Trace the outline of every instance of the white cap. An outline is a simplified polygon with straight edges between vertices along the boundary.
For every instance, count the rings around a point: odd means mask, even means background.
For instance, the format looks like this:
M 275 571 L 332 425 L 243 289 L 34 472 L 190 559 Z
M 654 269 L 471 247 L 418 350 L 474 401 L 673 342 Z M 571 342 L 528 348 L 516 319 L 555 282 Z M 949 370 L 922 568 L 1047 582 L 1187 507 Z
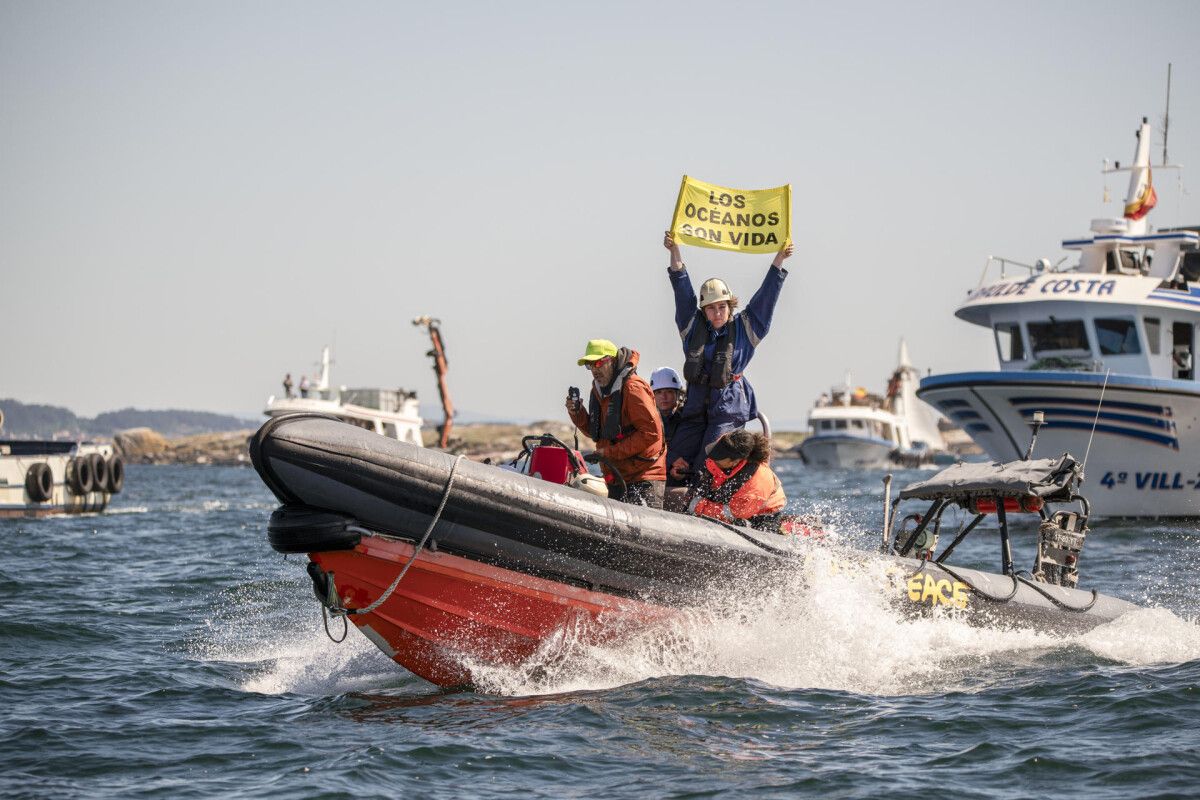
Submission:
M 661 367 L 652 372 L 650 384 L 652 390 L 668 389 L 683 390 L 683 382 L 678 372 L 672 368 L 668 367 Z

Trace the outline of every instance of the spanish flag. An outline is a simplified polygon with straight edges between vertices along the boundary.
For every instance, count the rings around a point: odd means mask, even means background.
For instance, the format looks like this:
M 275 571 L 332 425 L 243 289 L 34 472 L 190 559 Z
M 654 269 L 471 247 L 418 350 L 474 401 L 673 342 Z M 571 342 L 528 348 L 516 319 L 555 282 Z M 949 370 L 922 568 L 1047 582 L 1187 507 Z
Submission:
M 1152 184 L 1152 171 L 1147 167 L 1146 172 L 1146 181 L 1144 186 L 1140 187 L 1135 199 L 1126 205 L 1124 211 L 1124 217 L 1135 221 L 1143 218 L 1156 206 L 1157 198 L 1156 192 Z

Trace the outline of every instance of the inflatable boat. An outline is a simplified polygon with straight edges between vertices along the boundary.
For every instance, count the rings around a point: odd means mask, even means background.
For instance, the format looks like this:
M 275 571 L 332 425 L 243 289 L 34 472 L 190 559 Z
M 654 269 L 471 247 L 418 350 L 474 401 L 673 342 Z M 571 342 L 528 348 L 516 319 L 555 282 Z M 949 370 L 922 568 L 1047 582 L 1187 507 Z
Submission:
M 250 442 L 253 466 L 282 504 L 268 522 L 268 538 L 275 551 L 309 554 L 308 572 L 324 613 L 347 620 L 397 663 L 423 678 L 446 688 L 471 685 L 471 665 L 527 665 L 544 643 L 571 630 L 601 641 L 669 618 L 681 609 L 701 605 L 712 588 L 793 568 L 813 545 L 798 547 L 794 538 L 682 514 L 624 504 L 572 486 L 393 440 L 320 415 L 300 414 L 269 419 Z M 932 558 L 929 546 L 948 501 L 927 513 L 912 532 L 885 524 L 883 555 L 860 554 L 876 561 L 884 558 L 894 576 L 897 601 L 916 609 L 945 608 L 949 614 L 981 612 L 988 618 L 1085 629 L 1116 617 L 1133 605 L 1066 585 L 951 567 Z M 902 499 L 923 499 L 938 491 L 934 485 Z

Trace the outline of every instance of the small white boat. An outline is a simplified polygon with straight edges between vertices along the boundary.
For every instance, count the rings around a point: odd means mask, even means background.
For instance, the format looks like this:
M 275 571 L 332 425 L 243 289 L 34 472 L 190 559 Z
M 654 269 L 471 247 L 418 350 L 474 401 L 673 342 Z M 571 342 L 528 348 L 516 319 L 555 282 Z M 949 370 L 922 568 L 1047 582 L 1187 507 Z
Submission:
M 96 513 L 105 509 L 112 495 L 122 491 L 124 483 L 124 463 L 109 444 L 71 441 L 0 439 L 0 518 L 37 517 L 59 514 Z M 4 416 L 0 413 L 0 428 Z
M 902 339 L 900 345 L 898 365 L 889 382 L 885 397 L 870 393 L 863 389 L 852 390 L 848 376 L 845 387 L 836 387 L 817 401 L 809 416 L 810 435 L 797 447 L 801 459 L 809 466 L 838 469 L 883 469 L 898 465 L 915 466 L 930 463 L 946 452 L 945 444 L 938 428 L 935 411 L 915 396 L 920 376 L 910 362 L 906 344 Z
M 1060 269 L 1045 258 L 1032 265 L 990 257 L 979 284 L 954 313 L 961 319 L 993 330 L 1001 369 L 940 375 L 924 379 L 917 393 L 961 426 L 996 461 L 1019 459 L 1033 413 L 1044 412 L 1045 423 L 1039 444 L 1040 454 L 1077 453 L 1085 458 L 1093 510 L 1102 516 L 1200 516 L 1200 389 L 1195 372 L 1196 326 L 1200 321 L 1200 228 L 1153 229 L 1146 216 L 1156 203 L 1149 158 L 1151 126 L 1143 119 L 1131 168 L 1107 170 L 1131 172 L 1123 219 L 1093 219 L 1090 236 L 1062 241 L 1063 249 L 1080 253 L 1077 263 Z M 999 265 L 999 276 L 988 273 Z
M 330 364 L 330 348 L 326 345 L 322 351 L 320 375 L 311 387 L 306 384 L 306 379 L 301 380 L 298 396 L 290 394 L 280 397 L 272 395 L 268 398 L 264 414 L 270 418 L 295 413 L 321 413 L 383 436 L 423 447 L 421 432 L 422 423 L 416 392 L 399 389 L 331 387 L 329 382 Z

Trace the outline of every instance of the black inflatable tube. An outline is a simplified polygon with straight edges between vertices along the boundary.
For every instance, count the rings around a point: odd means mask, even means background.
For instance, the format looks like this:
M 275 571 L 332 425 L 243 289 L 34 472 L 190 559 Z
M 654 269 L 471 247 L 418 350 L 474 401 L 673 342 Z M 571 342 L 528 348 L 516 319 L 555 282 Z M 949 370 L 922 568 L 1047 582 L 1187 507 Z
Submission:
M 458 466 L 453 489 L 432 537 L 439 549 L 532 574 L 629 596 L 675 598 L 745 571 L 758 572 L 779 564 L 779 556 L 711 521 L 616 502 L 491 466 L 465 461 Z M 290 415 L 269 420 L 250 442 L 251 461 L 266 483 L 284 504 L 303 505 L 348 514 L 370 529 L 414 540 L 422 534 L 441 499 L 453 456 L 384 438 L 320 415 Z

